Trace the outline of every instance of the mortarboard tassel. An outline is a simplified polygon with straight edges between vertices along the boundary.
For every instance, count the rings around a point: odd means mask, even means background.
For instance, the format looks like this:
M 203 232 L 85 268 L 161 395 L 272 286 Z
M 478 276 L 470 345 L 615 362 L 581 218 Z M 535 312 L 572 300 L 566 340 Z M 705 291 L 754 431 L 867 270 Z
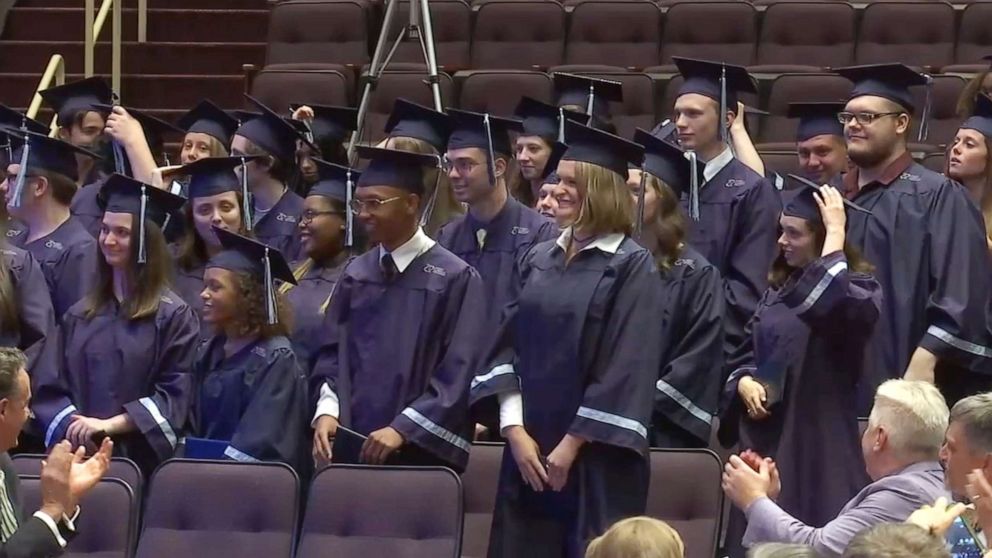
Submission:
M 253 231 L 253 222 L 251 212 L 252 202 L 250 198 L 250 193 L 248 187 L 246 162 L 243 157 L 241 160 L 241 181 L 243 200 L 243 216 L 244 226 L 246 231 Z
M 264 258 L 264 276 L 266 295 L 267 320 L 269 325 L 275 325 L 277 322 L 277 305 L 273 282 L 271 266 L 271 261 L 269 255 L 269 248 L 266 246 Z
M 146 263 L 147 259 L 146 248 L 146 232 L 145 221 L 148 197 L 147 196 L 146 185 L 141 185 L 140 209 L 138 217 L 139 221 L 139 243 L 137 263 L 142 264 Z
M 433 191 L 430 198 L 421 214 L 419 225 L 423 228 L 427 226 L 432 216 L 436 203 L 440 181 L 443 171 L 443 161 L 441 157 L 437 157 L 437 168 L 438 170 L 434 185 Z
M 12 161 L 13 156 L 12 143 L 8 140 L 4 147 L 6 151 L 6 157 L 8 162 Z
M 345 244 L 346 247 L 351 248 L 354 246 L 353 227 L 354 214 L 351 210 L 352 195 L 353 185 L 352 172 L 349 167 L 346 174 L 346 221 Z
M 643 231 L 643 223 L 645 208 L 645 193 L 647 173 L 642 164 L 637 204 L 635 227 L 634 228 L 636 238 L 640 239 Z
M 488 167 L 490 182 L 495 187 L 496 179 L 495 156 L 492 139 L 490 117 L 488 113 L 484 114 L 483 122 L 486 134 L 487 144 Z
M 721 139 L 725 144 L 728 140 L 728 130 L 725 121 L 726 115 L 728 108 L 727 97 L 726 66 L 721 66 L 720 87 L 720 111 L 719 115 L 720 135 Z
M 558 109 L 559 115 L 559 121 L 558 136 L 557 141 L 560 143 L 565 143 L 565 120 L 564 111 L 563 107 Z
M 693 221 L 699 221 L 700 217 L 699 202 L 699 191 L 698 160 L 696 153 L 690 150 L 685 153 L 690 163 L 689 213 L 690 217 Z
M 117 140 L 112 140 L 112 145 L 115 167 L 115 172 L 124 176 L 128 176 L 125 161 L 126 161 L 123 149 Z
M 923 74 L 926 79 L 925 90 L 925 99 L 921 122 L 918 133 L 918 142 L 925 142 L 929 133 L 929 122 L 932 110 L 932 100 L 933 78 L 930 74 Z
M 30 147 L 30 136 L 25 134 L 21 157 L 19 162 L 20 166 L 15 182 L 12 197 L 11 205 L 16 208 L 21 206 L 24 185 L 26 178 L 28 167 L 28 162 Z
M 595 95 L 595 86 L 591 81 L 589 85 L 589 90 L 587 103 L 586 112 L 589 117 L 589 125 L 591 125 L 594 116 L 593 111 Z

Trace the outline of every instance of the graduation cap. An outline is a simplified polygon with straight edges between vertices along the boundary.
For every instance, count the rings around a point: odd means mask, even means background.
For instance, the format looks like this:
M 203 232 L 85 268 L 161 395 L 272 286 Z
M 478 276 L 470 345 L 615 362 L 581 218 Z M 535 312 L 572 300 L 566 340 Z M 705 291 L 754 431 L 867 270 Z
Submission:
M 123 107 L 141 126 L 147 142 L 151 146 L 156 146 L 161 147 L 164 143 L 164 135 L 171 133 L 182 134 L 184 130 L 172 124 L 140 110 L 128 107 Z M 93 105 L 98 110 L 109 113 L 112 109 L 114 105 L 98 103 Z
M 806 103 L 790 103 L 787 112 L 788 118 L 799 118 L 797 130 L 796 142 L 805 141 L 817 136 L 823 135 L 844 136 L 844 126 L 839 122 L 837 114 L 844 109 L 844 103 L 838 102 L 810 102 Z
M 245 94 L 246 98 L 261 111 L 260 116 L 248 120 L 242 124 L 236 133 L 244 137 L 274 157 L 285 162 L 294 162 L 296 156 L 297 142 L 300 137 L 296 129 L 281 116 L 250 95 Z
M 346 230 L 345 247 L 352 247 L 354 243 L 353 232 L 353 213 L 349 210 L 355 185 L 362 173 L 345 166 L 335 164 L 319 159 L 314 159 L 318 174 L 317 182 L 312 186 L 308 194 L 310 196 L 321 196 L 342 202 L 348 210 L 346 210 Z
M 370 164 L 361 174 L 357 183 L 358 188 L 369 186 L 388 186 L 406 190 L 414 194 L 422 195 L 424 190 L 423 181 L 423 172 L 426 167 L 438 167 L 440 163 L 440 157 L 399 150 L 378 148 L 363 146 L 356 146 L 359 158 L 370 159 Z
M 628 165 L 639 165 L 643 160 L 644 150 L 642 146 L 610 133 L 569 121 L 566 125 L 566 137 L 568 144 L 568 148 L 562 156 L 560 160 L 584 162 L 603 167 L 616 173 L 626 180 L 628 176 Z
M 891 63 L 887 64 L 861 65 L 835 69 L 834 72 L 853 82 L 854 86 L 848 100 L 863 96 L 875 96 L 885 98 L 898 104 L 910 114 L 914 114 L 917 108 L 914 103 L 909 87 L 926 85 L 926 93 L 918 138 L 921 142 L 928 136 L 929 118 L 932 108 L 932 77 L 915 71 L 903 64 Z
M 560 180 L 556 172 L 558 164 L 568 148 L 568 145 L 562 142 L 556 142 L 553 146 L 542 175 L 542 184 L 557 184 Z
M 666 119 L 655 126 L 650 133 L 657 138 L 674 143 L 677 142 L 677 138 L 673 136 L 677 133 L 675 121 L 668 119 Z
M 671 57 L 684 80 L 678 91 L 678 96 L 689 94 L 699 94 L 719 102 L 719 113 L 721 120 L 728 110 L 736 113 L 738 104 L 738 94 L 743 93 L 757 93 L 754 81 L 745 68 L 741 66 L 719 62 L 679 57 Z M 727 131 L 726 126 L 720 125 L 721 139 L 727 142 Z
M 0 127 L 5 127 L 15 129 L 25 129 L 35 133 L 47 135 L 49 130 L 48 126 L 36 120 L 29 118 L 24 114 L 8 107 L 0 103 Z M 9 137 L 5 136 L 3 141 L 6 142 L 0 148 L 5 149 L 8 163 L 13 162 L 13 145 Z
M 487 154 L 490 184 L 495 184 L 495 160 L 497 155 L 511 155 L 513 150 L 510 144 L 510 131 L 522 131 L 522 123 L 518 120 L 508 119 L 493 116 L 487 113 L 480 113 L 449 108 L 448 112 L 452 129 L 447 142 L 447 149 L 480 148 Z
M 656 176 L 674 191 L 677 196 L 686 193 L 689 199 L 689 215 L 694 220 L 699 221 L 699 187 L 703 182 L 702 173 L 704 165 L 699 165 L 694 152 L 690 151 L 684 151 L 676 145 L 642 129 L 635 130 L 634 141 L 644 147 L 645 153 L 642 171 Z M 643 183 L 640 193 L 643 197 Z M 639 215 L 641 212 L 640 203 L 639 199 Z
M 234 272 L 246 273 L 262 278 L 265 287 L 267 316 L 269 325 L 277 323 L 278 312 L 274 284 L 276 279 L 295 285 L 297 281 L 283 254 L 277 249 L 255 240 L 213 226 L 214 232 L 224 249 L 209 259 L 207 267 L 221 268 Z
M 217 140 L 226 147 L 230 145 L 231 140 L 239 125 L 239 121 L 209 100 L 203 100 L 178 120 L 177 126 L 187 133 L 201 133 L 209 135 Z
M 585 112 L 591 119 L 596 118 L 608 119 L 610 114 L 608 102 L 623 102 L 622 82 L 596 78 L 568 73 L 557 72 L 552 75 L 556 94 L 557 106 L 579 106 L 584 108 Z
M 147 262 L 145 220 L 149 220 L 160 226 L 164 235 L 168 229 L 170 221 L 176 216 L 186 202 L 183 197 L 172 194 L 166 190 L 142 183 L 126 176 L 114 173 L 108 177 L 101 188 L 98 198 L 98 205 L 104 212 L 127 213 L 135 216 L 138 227 L 139 248 L 137 262 L 142 264 Z
M 312 142 L 317 143 L 329 142 L 342 143 L 347 139 L 349 133 L 357 130 L 357 109 L 347 107 L 306 104 L 313 110 L 314 118 L 308 123 L 313 137 Z M 290 109 L 294 111 L 304 105 L 293 104 Z
M 98 155 L 85 149 L 44 134 L 8 127 L 2 129 L 11 145 L 15 147 L 9 163 L 19 162 L 20 167 L 19 172 L 14 182 L 10 204 L 14 207 L 20 206 L 24 183 L 29 169 L 40 169 L 60 174 L 75 182 L 78 178 L 78 166 L 75 154 L 81 154 L 100 160 Z
M 238 156 L 236 157 L 213 157 L 203 158 L 183 166 L 176 170 L 176 174 L 185 175 L 190 178 L 188 189 L 189 199 L 216 195 L 227 192 L 242 192 L 242 206 L 241 211 L 245 230 L 252 231 L 251 207 L 244 165 L 251 161 L 261 158 L 260 156 Z M 234 171 L 238 166 L 242 167 L 240 176 Z
M 105 80 L 99 77 L 93 77 L 50 88 L 39 92 L 42 100 L 56 112 L 58 126 L 67 127 L 72 125 L 72 120 L 78 111 L 100 111 L 95 105 L 108 105 L 113 103 L 113 92 Z
M 987 138 L 992 138 L 992 98 L 983 93 L 977 95 L 973 115 L 967 119 L 961 127 L 965 129 L 971 129 L 979 132 Z
M 238 121 L 238 127 L 256 118 L 260 117 L 262 113 L 258 111 L 252 111 L 240 109 L 237 109 L 229 111 L 227 113 Z
M 568 120 L 584 123 L 588 121 L 587 115 L 568 110 L 541 102 L 530 97 L 522 97 L 515 110 L 515 115 L 522 120 L 523 135 L 542 137 L 548 144 L 564 140 L 564 123 Z
M 792 198 L 786 201 L 783 206 L 783 214 L 817 222 L 822 221 L 822 216 L 813 194 L 820 191 L 821 186 L 804 177 L 794 174 L 786 175 L 800 185 L 794 192 Z M 844 207 L 869 215 L 873 215 L 870 211 L 842 197 Z
M 433 146 L 439 153 L 444 151 L 450 131 L 450 123 L 448 118 L 445 114 L 404 99 L 397 99 L 385 127 L 385 131 L 389 137 L 410 137 L 424 141 Z

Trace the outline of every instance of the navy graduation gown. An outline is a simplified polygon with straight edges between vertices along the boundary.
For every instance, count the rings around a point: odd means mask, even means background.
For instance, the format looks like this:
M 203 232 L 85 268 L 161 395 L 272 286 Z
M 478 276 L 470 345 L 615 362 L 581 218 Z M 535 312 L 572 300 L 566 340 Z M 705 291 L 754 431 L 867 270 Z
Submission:
M 516 299 L 519 289 L 515 268 L 523 256 L 537 243 L 558 237 L 558 228 L 552 221 L 523 205 L 513 198 L 509 198 L 501 211 L 488 223 L 479 222 L 469 214 L 458 217 L 442 227 L 438 234 L 438 242 L 478 271 L 484 281 L 487 309 L 486 327 L 482 332 L 487 342 L 499 326 L 502 312 L 508 303 Z M 478 245 L 477 232 L 482 229 L 487 231 L 482 249 Z
M 257 240 L 280 251 L 289 262 L 300 257 L 300 248 L 298 230 L 298 223 L 304 207 L 304 199 L 294 192 L 287 190 L 269 212 L 255 223 L 252 232 Z
M 757 303 L 767 286 L 767 275 L 775 255 L 781 204 L 778 193 L 768 181 L 735 158 L 699 189 L 700 221 L 689 221 L 688 243 L 693 247 L 720 271 L 724 285 L 726 339 L 724 345 L 724 355 L 729 355 L 745 339 L 744 328 L 756 309 Z M 688 197 L 683 193 L 683 205 L 688 209 Z
M 224 456 L 242 462 L 275 461 L 287 463 L 299 471 L 305 465 L 309 450 L 307 430 L 307 396 L 306 375 L 298 363 L 287 338 L 280 336 L 254 341 L 227 358 L 224 353 L 225 336 L 218 335 L 201 345 L 194 368 L 198 389 L 194 411 L 194 426 L 197 437 L 228 442 Z
M 70 210 L 76 219 L 93 238 L 98 239 L 104 213 L 97 201 L 99 193 L 103 184 L 103 180 L 83 186 L 76 191 L 70 206 Z
M 473 433 L 468 411 L 468 386 L 478 360 L 478 345 L 484 305 L 482 281 L 476 270 L 437 244 L 418 256 L 392 283 L 386 283 L 379 262 L 380 249 L 373 249 L 354 259 L 341 274 L 324 321 L 323 341 L 311 377 L 311 392 L 316 396 L 325 385 L 338 396 L 340 403 L 340 423 L 366 435 L 390 425 L 410 443 L 460 472 L 466 466 Z
M 57 320 L 61 320 L 64 314 L 70 307 L 89 293 L 95 281 L 97 269 L 98 247 L 96 241 L 73 216 L 48 235 L 26 244 L 27 229 L 13 227 L 7 232 L 8 238 L 13 244 L 28 251 L 39 263 L 45 276 Z
M 723 357 L 723 316 L 724 306 L 723 289 L 719 271 L 694 249 L 687 246 L 672 268 L 661 274 L 662 291 L 661 334 L 659 341 L 662 347 L 661 367 L 656 384 L 652 439 L 652 445 L 660 447 L 677 447 L 684 444 L 693 447 L 706 447 L 709 440 L 713 418 L 716 414 L 722 385 Z M 684 439 L 683 432 L 693 435 L 691 439 Z
M 741 446 L 775 459 L 784 484 L 778 502 L 782 508 L 805 524 L 821 526 L 834 519 L 847 502 L 870 481 L 866 475 L 857 420 L 857 384 L 865 369 L 865 352 L 882 307 L 882 288 L 872 276 L 849 271 L 843 252 L 838 251 L 816 260 L 792 275 L 781 289 L 771 288 L 766 292 L 749 327 L 750 341 L 741 346 L 730 363 L 734 367 L 723 394 L 729 405 L 721 427 L 722 441 L 733 442 L 733 427 L 738 426 Z M 737 391 L 737 383 L 747 374 L 771 383 L 781 395 L 780 399 L 770 394 L 770 416 L 762 420 L 749 419 Z
M 851 200 L 873 213 L 848 212 L 848 242 L 860 249 L 866 259 L 876 267 L 876 276 L 885 296 L 885 303 L 869 354 L 870 364 L 861 390 L 865 407 L 879 384 L 888 379 L 902 377 L 916 348 L 921 346 L 938 356 L 937 384 L 951 405 L 963 396 L 972 394 L 967 384 L 972 383 L 987 387 L 988 378 L 968 371 L 975 370 L 992 374 L 992 354 L 986 322 L 986 304 L 992 292 L 992 266 L 989 259 L 983 218 L 963 186 L 914 162 L 908 155 L 888 168 L 882 181 L 869 184 L 857 191 L 856 172 L 844 176 L 844 188 Z
M 11 246 L 5 246 L 0 251 L 13 284 L 19 322 L 18 324 L 5 324 L 0 333 L 0 346 L 15 347 L 23 351 L 28 359 L 28 371 L 34 379 L 34 370 L 46 347 L 55 345 L 56 323 L 50 297 L 41 267 L 27 251 Z
M 524 404 L 524 425 L 544 456 L 549 455 L 565 435 L 570 433 L 587 440 L 574 463 L 564 491 L 535 493 L 524 484 L 511 451 L 504 451 L 489 556 L 581 556 L 586 542 L 620 518 L 643 513 L 646 502 L 648 429 L 651 419 L 654 386 L 660 367 L 660 346 L 656 337 L 661 290 L 658 270 L 650 253 L 625 236 L 614 254 L 594 247 L 581 251 L 566 264 L 564 250 L 553 240 L 536 245 L 521 265 L 522 288 L 517 303 L 509 307 L 497 343 L 482 373 L 472 380 L 471 400 L 478 413 L 495 404 L 499 394 L 520 390 Z
M 298 285 L 292 286 L 286 294 L 286 300 L 292 306 L 293 328 L 291 339 L 293 349 L 301 366 L 309 370 L 323 340 L 323 324 L 330 296 L 345 264 L 339 264 L 328 267 L 312 266 L 304 276 L 298 279 Z M 297 262 L 290 267 L 297 269 L 304 262 Z
M 59 366 L 38 378 L 39 387 L 31 406 L 43 427 L 46 447 L 62 440 L 74 414 L 105 419 L 126 411 L 138 430 L 115 439 L 115 453 L 135 460 L 147 474 L 159 463 L 172 456 L 188 416 L 192 390 L 191 367 L 198 339 L 198 323 L 190 308 L 174 293 L 166 289 L 162 294 L 157 314 L 137 320 L 128 320 L 117 303 L 107 304 L 90 320 L 85 317 L 85 301 L 76 304 L 65 314 L 59 335 Z

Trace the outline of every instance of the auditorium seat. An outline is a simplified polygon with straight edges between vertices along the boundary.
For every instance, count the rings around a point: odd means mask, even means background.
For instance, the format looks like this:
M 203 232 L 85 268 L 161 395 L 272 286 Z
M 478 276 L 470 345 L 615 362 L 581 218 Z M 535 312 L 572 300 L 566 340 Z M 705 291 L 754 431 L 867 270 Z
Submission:
M 793 145 L 792 150 L 766 150 L 762 149 L 759 154 L 766 168 L 766 173 L 776 172 L 783 176 L 790 174 L 801 174 L 799 166 L 798 157 Z
M 462 482 L 451 469 L 435 467 L 387 467 L 332 465 L 317 473 L 311 484 L 296 558 L 318 558 L 328 556 L 339 558 L 395 557 L 400 558 L 458 558 L 460 554 L 462 530 Z
M 755 45 L 757 37 L 756 12 L 750 4 L 743 2 L 682 2 L 669 7 L 664 19 L 660 60 L 662 66 L 672 65 L 671 57 L 676 56 L 721 61 L 746 66 L 754 63 Z
M 691 450 L 651 449 L 650 454 L 651 476 L 646 515 L 666 521 L 679 532 L 685 544 L 685 558 L 712 558 L 716 553 L 720 529 L 723 494 L 721 487 L 722 465 L 716 453 L 707 449 Z
M 208 555 L 212 558 L 291 558 L 299 505 L 300 484 L 298 476 L 289 466 L 279 463 L 249 463 L 172 459 L 161 464 L 151 478 L 136 558 L 169 558 Z
M 766 109 L 770 114 L 764 118 L 762 133 L 757 142 L 765 149 L 793 149 L 798 122 L 786 116 L 789 104 L 797 102 L 844 102 L 852 90 L 851 82 L 837 74 L 811 73 L 809 74 L 784 74 L 771 81 Z
M 500 469 L 505 445 L 496 443 L 477 443 L 472 446 L 468 465 L 462 479 L 464 490 L 464 528 L 462 558 L 485 558 L 487 552 Z
M 628 138 L 632 137 L 635 129 L 639 127 L 649 130 L 656 124 L 655 103 L 656 92 L 654 82 L 647 74 L 628 72 L 593 71 L 582 71 L 573 67 L 558 67 L 551 70 L 556 71 L 578 73 L 607 80 L 617 81 L 623 83 L 623 103 L 610 103 L 613 124 L 617 127 L 617 135 Z
M 122 457 L 112 457 L 105 478 L 115 478 L 121 480 L 130 487 L 138 501 L 140 502 L 144 488 L 144 478 L 139 468 L 132 460 Z M 42 454 L 18 454 L 12 456 L 13 469 L 20 476 L 40 475 L 42 463 L 46 456 Z
M 756 73 L 778 73 L 800 71 L 815 71 L 822 68 L 847 66 L 853 64 L 856 33 L 856 11 L 850 4 L 839 2 L 780 2 L 768 6 L 764 14 L 760 37 L 758 41 L 755 65 L 750 70 Z
M 470 5 L 463 0 L 431 0 L 430 5 L 431 21 L 435 39 L 436 63 L 449 72 L 467 68 L 470 63 L 471 20 L 472 14 Z M 424 63 L 424 58 L 419 41 L 403 41 L 392 59 L 397 62 L 411 62 Z M 391 41 L 395 39 L 399 25 L 405 25 L 409 20 L 409 0 L 397 5 L 398 16 L 391 32 Z
M 512 69 L 531 69 L 535 66 L 543 68 L 561 64 L 563 60 L 566 34 L 566 12 L 562 5 L 552 1 L 530 1 L 524 2 L 501 0 L 495 0 L 479 5 L 472 41 L 472 68 L 481 69 L 497 68 Z
M 923 143 L 934 146 L 947 144 L 952 141 L 954 136 L 962 121 L 956 111 L 958 100 L 966 84 L 965 80 L 959 76 L 947 75 L 933 76 L 932 108 L 928 136 Z M 911 90 L 917 110 L 913 123 L 910 136 L 910 142 L 916 142 L 926 95 L 925 87 L 916 87 Z
M 863 12 L 855 58 L 857 64 L 868 64 L 900 62 L 910 66 L 940 68 L 950 64 L 954 61 L 955 27 L 955 11 L 951 5 L 945 2 L 930 1 L 926 2 L 870 2 Z
M 138 525 L 138 512 L 140 508 L 140 501 L 127 483 L 117 478 L 104 478 L 80 501 L 81 512 L 75 523 L 78 534 L 70 540 L 62 557 L 68 558 L 131 558 L 134 554 L 134 547 Z M 41 508 L 42 500 L 40 478 L 36 475 L 21 476 L 20 493 L 20 503 L 27 516 Z
M 301 64 L 263 68 L 252 80 L 251 94 L 265 104 L 278 110 L 287 110 L 291 103 L 310 103 L 337 106 L 347 106 L 353 104 L 354 94 L 354 73 L 342 66 Z
M 565 64 L 621 64 L 626 67 L 637 69 L 657 65 L 660 46 L 661 12 L 657 5 L 647 0 L 624 1 L 584 1 L 576 5 L 571 15 L 571 22 L 565 52 Z
M 928 153 L 920 161 L 923 166 L 935 172 L 942 173 L 945 171 L 946 158 L 946 154 L 943 150 L 938 152 Z
M 376 142 L 385 136 L 384 129 L 388 116 L 392 112 L 396 99 L 404 98 L 427 107 L 434 107 L 432 92 L 427 83 L 426 70 L 422 68 L 417 70 L 387 70 L 382 76 L 371 96 L 363 133 L 362 141 Z M 454 88 L 451 76 L 442 72 L 439 76 L 442 102 L 442 106 L 447 106 L 454 102 Z M 362 90 L 358 89 L 359 97 Z
M 358 66 L 369 62 L 369 6 L 360 2 L 349 0 L 288 0 L 275 4 L 271 9 L 266 57 L 266 65 L 292 63 L 350 64 Z
M 458 106 L 465 110 L 490 113 L 501 116 L 511 116 L 521 96 L 528 96 L 547 103 L 553 103 L 553 84 L 549 75 L 543 72 L 516 70 L 474 70 L 460 73 L 456 76 L 461 82 Z
M 674 5 L 686 2 L 696 3 L 707 2 L 745 2 L 748 0 L 657 0 L 658 5 L 663 9 L 669 8 Z
M 942 69 L 943 72 L 976 73 L 986 70 L 990 63 L 982 58 L 992 54 L 992 2 L 977 2 L 966 7 L 960 15 L 960 24 L 958 30 L 954 64 Z

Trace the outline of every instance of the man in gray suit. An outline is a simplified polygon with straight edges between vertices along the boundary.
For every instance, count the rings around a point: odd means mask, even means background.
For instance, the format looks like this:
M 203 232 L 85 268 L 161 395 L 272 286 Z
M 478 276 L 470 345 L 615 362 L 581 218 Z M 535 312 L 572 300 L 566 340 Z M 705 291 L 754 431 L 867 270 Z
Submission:
M 79 514 L 78 500 L 95 485 L 108 469 L 112 451 L 112 443 L 109 438 L 104 440 L 98 452 L 88 459 L 84 459 L 85 448 L 79 448 L 74 454 L 69 443 L 65 441 L 53 447 L 40 472 L 42 507 L 28 517 L 20 513 L 18 495 L 19 482 L 7 451 L 16 446 L 20 432 L 30 414 L 29 407 L 31 396 L 30 382 L 26 369 L 26 358 L 19 350 L 12 348 L 0 348 L 0 546 L 0 558 L 49 558 L 60 555 L 75 531 L 73 521 Z
M 890 380 L 879 386 L 862 443 L 867 472 L 873 481 L 846 504 L 837 517 L 822 527 L 805 525 L 774 503 L 780 487 L 777 467 L 771 459 L 731 457 L 722 479 L 725 494 L 747 515 L 748 525 L 744 538 L 745 547 L 765 542 L 797 543 L 812 546 L 820 556 L 840 556 L 853 538 L 863 530 L 882 523 L 903 522 L 917 509 L 948 495 L 944 487 L 944 474 L 938 457 L 947 427 L 949 411 L 943 397 L 932 384 L 920 381 Z M 812 415 L 809 420 L 819 420 Z

